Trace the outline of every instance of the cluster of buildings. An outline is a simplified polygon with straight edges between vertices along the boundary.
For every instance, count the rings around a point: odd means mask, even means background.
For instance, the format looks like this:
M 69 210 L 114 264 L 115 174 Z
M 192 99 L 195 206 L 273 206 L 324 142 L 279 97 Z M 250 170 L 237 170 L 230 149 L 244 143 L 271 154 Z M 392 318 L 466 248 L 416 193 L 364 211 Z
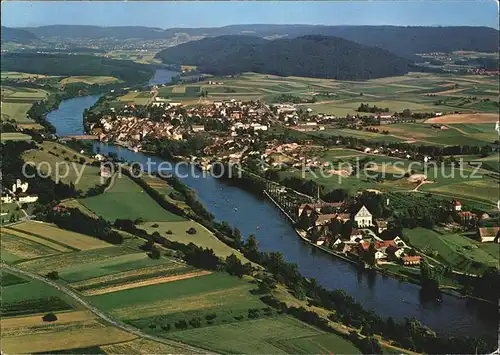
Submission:
M 463 204 L 458 200 L 453 200 L 451 204 L 451 208 L 457 217 L 455 220 L 454 224 L 467 227 L 477 227 L 477 237 L 478 241 L 483 242 L 500 242 L 500 226 L 484 227 L 480 226 L 479 222 L 488 220 L 490 217 L 487 213 L 483 213 L 479 215 L 473 212 L 469 211 L 463 210 Z
M 27 191 L 29 186 L 28 182 L 23 182 L 19 179 L 16 179 L 16 181 L 13 185 L 11 191 L 5 187 L 2 189 L 1 202 L 6 204 L 11 203 L 17 202 L 22 204 L 27 203 L 33 203 L 38 200 L 38 196 L 30 194 Z
M 207 131 L 216 131 L 222 134 L 227 134 L 227 140 L 261 131 L 267 131 L 269 126 L 267 111 L 260 107 L 259 103 L 249 102 L 245 103 L 235 100 L 222 101 L 207 105 L 199 105 L 195 107 L 187 108 L 180 103 L 174 102 L 168 102 L 156 97 L 154 102 L 146 108 L 146 116 L 143 111 L 140 116 L 135 104 L 127 104 L 117 113 L 105 115 L 96 123 L 90 126 L 91 133 L 99 136 L 100 140 L 125 143 L 132 146 L 140 147 L 140 142 L 147 138 L 181 140 L 190 135 Z
M 420 255 L 409 255 L 411 248 L 398 236 L 391 240 L 383 240 L 378 236 L 387 229 L 387 221 L 380 219 L 374 219 L 367 207 L 363 205 L 357 209 L 355 213 L 346 213 L 350 206 L 345 202 L 330 203 L 320 202 L 300 205 L 298 209 L 299 216 L 305 214 L 309 216 L 315 215 L 313 218 L 314 223 L 307 231 L 310 239 L 317 245 L 322 246 L 326 246 L 341 253 L 346 255 L 357 256 L 358 259 L 364 259 L 365 254 L 375 251 L 373 257 L 376 264 L 391 263 L 397 263 L 409 266 L 419 265 L 422 259 Z M 327 227 L 329 223 L 336 220 L 343 224 L 350 223 L 352 227 L 348 235 L 338 233 L 334 236 Z M 326 209 L 329 213 L 323 213 Z

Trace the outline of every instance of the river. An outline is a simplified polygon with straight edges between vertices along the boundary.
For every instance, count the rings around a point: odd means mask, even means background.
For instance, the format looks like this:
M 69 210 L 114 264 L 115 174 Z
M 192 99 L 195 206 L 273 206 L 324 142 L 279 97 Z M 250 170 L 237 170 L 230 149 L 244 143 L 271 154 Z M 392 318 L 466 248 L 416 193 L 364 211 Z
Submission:
M 154 76 L 150 79 L 148 85 L 150 86 L 162 84 L 167 84 L 171 82 L 172 77 L 179 75 L 180 73 L 178 72 L 166 69 L 157 69 Z
M 288 221 L 281 216 L 277 208 L 268 201 L 213 177 L 197 178 L 190 174 L 191 169 L 184 165 L 178 168 L 179 173 L 189 175 L 181 180 L 197 192 L 199 198 L 219 221 L 225 220 L 242 231 L 243 235 L 255 234 L 262 251 L 280 251 L 287 261 L 297 263 L 300 272 L 307 277 L 314 277 L 320 284 L 329 289 L 339 288 L 344 290 L 367 308 L 373 310 L 381 316 L 390 316 L 399 321 L 407 317 L 414 317 L 438 332 L 457 336 L 472 335 L 481 335 L 496 336 L 497 325 L 496 318 L 497 311 L 496 307 L 481 302 L 444 295 L 441 303 L 434 302 L 422 303 L 419 297 L 419 287 L 413 284 L 399 281 L 393 278 L 377 274 L 370 274 L 358 271 L 353 265 L 342 261 L 302 242 L 298 237 Z M 56 128 L 59 135 L 66 135 L 69 131 L 81 134 L 82 127 L 77 131 L 76 126 L 81 123 L 81 116 L 84 109 L 90 107 L 95 101 L 90 98 L 78 98 L 69 100 L 61 104 L 61 108 L 52 112 L 49 119 Z M 95 142 L 93 146 L 103 154 L 113 153 L 129 162 L 139 162 L 145 165 L 148 158 L 156 164 L 162 163 L 162 159 L 131 151 L 125 148 L 109 144 Z

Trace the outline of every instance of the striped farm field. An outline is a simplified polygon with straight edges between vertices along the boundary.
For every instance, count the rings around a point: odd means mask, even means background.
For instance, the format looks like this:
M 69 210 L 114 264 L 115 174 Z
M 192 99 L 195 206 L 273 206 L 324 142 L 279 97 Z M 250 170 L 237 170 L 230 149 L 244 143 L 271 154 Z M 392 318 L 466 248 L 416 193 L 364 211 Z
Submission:
M 115 284 L 122 284 L 128 282 L 155 276 L 161 273 L 163 275 L 167 274 L 172 275 L 188 271 L 188 267 L 182 264 L 165 263 L 163 264 L 157 264 L 153 266 L 121 272 L 115 272 L 107 275 L 91 278 L 76 282 L 71 283 L 70 286 L 80 291 L 92 289 Z M 107 268 L 108 271 L 114 271 L 110 268 Z
M 74 270 L 79 268 L 83 269 L 87 266 L 95 262 L 106 260 L 108 258 L 129 254 L 131 250 L 117 246 L 111 246 L 106 248 L 72 252 L 53 255 L 48 258 L 40 258 L 21 262 L 17 264 L 20 269 L 31 270 L 40 274 L 45 274 L 56 269 L 59 273 L 63 273 L 67 270 Z
M 58 251 L 40 243 L 35 242 L 31 240 L 17 237 L 9 234 L 2 229 L 1 238 L 1 244 L 2 256 L 4 252 L 5 252 L 16 257 L 20 260 L 36 258 L 51 255 L 58 253 Z
M 109 247 L 110 244 L 96 238 L 89 236 L 69 231 L 60 229 L 56 226 L 41 222 L 28 221 L 15 225 L 12 229 L 18 230 L 24 232 L 43 238 L 48 239 L 57 243 L 62 243 L 72 248 L 75 248 L 81 250 L 88 250 Z
M 465 114 L 454 114 L 446 115 L 429 119 L 424 122 L 427 123 L 440 123 L 445 124 L 449 123 L 460 124 L 483 123 L 491 123 L 493 124 L 498 121 L 498 114 L 492 113 L 470 113 Z
M 250 262 L 242 254 L 236 251 L 215 237 L 213 233 L 197 222 L 188 220 L 180 222 L 176 221 L 168 222 L 161 222 L 145 223 L 138 227 L 150 233 L 158 232 L 162 235 L 165 235 L 169 240 L 185 244 L 192 243 L 200 247 L 212 249 L 217 256 L 224 258 L 232 254 L 236 255 L 243 262 Z M 196 229 L 196 234 L 190 234 L 186 232 L 191 228 Z M 165 234 L 168 232 L 172 232 L 169 234 Z
M 31 316 L 18 317 L 6 318 L 2 318 L 0 322 L 2 330 L 3 331 L 7 329 L 20 328 L 39 326 L 46 325 L 47 323 L 43 321 L 41 315 L 29 315 Z M 95 315 L 90 312 L 86 311 L 73 311 L 69 312 L 54 312 L 57 317 L 57 321 L 52 324 L 63 324 L 75 322 L 85 321 L 95 319 Z
M 53 331 L 36 334 L 30 334 L 18 336 L 2 337 L 2 352 L 13 354 L 28 353 L 49 352 L 102 345 L 117 343 L 133 340 L 137 337 L 132 334 L 111 326 L 100 325 L 92 328 L 75 328 L 63 329 L 57 328 Z
M 193 354 L 193 349 L 191 348 L 187 349 L 180 346 L 169 345 L 152 341 L 147 339 L 137 338 L 137 339 L 127 342 L 103 346 L 100 346 L 100 350 L 101 350 L 108 354 L 189 354 Z
M 7 227 L 2 229 L 4 231 L 10 235 L 21 238 L 29 240 L 46 246 L 60 252 L 68 252 L 73 250 L 69 248 L 68 247 L 58 243 L 53 242 L 47 239 L 38 237 L 27 233 L 21 232 L 12 228 Z
M 149 258 L 145 252 L 131 252 L 131 250 L 124 247 L 116 247 L 124 252 L 113 255 L 108 255 L 108 248 L 97 250 L 96 258 L 92 261 L 87 263 L 83 260 L 67 267 L 60 271 L 60 277 L 71 283 L 84 282 L 87 280 L 90 282 L 105 282 L 99 278 L 104 278 L 108 276 L 111 278 L 118 278 L 126 272 L 135 272 L 140 273 L 145 268 L 156 268 L 160 270 L 164 268 L 173 267 L 175 264 L 167 258 L 155 259 Z
M 195 272 L 182 274 L 178 275 L 158 277 L 130 283 L 97 289 L 91 290 L 83 293 L 88 296 L 92 296 L 106 294 L 126 290 L 148 286 L 166 283 L 182 280 L 198 277 L 211 274 L 211 271 L 202 270 Z
M 216 309 L 227 312 L 237 309 L 245 309 L 265 306 L 257 296 L 252 295 L 250 291 L 255 286 L 224 273 L 212 273 L 212 274 L 132 289 L 90 297 L 91 303 L 119 318 L 129 320 L 140 320 L 150 317 L 167 316 L 180 313 L 196 311 L 203 312 L 210 312 Z

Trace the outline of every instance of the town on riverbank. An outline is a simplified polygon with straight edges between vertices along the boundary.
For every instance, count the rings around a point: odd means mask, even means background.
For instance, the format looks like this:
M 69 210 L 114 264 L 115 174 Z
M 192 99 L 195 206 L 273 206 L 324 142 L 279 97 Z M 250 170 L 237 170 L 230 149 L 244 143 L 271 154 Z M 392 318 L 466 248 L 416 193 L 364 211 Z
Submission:
M 225 46 L 231 59 L 234 38 L 175 33 L 167 40 L 71 39 L 47 36 L 39 43 L 2 45 L 2 148 L 1 234 L 2 352 L 11 353 L 348 353 L 490 353 L 496 345 L 498 291 L 490 285 L 498 284 L 500 217 L 497 204 L 499 183 L 498 102 L 498 72 L 491 69 L 491 53 L 451 48 L 444 53 L 421 49 L 414 63 L 385 51 L 321 35 L 296 39 L 316 50 L 316 45 L 346 46 L 345 56 L 352 51 L 394 62 L 393 72 L 352 57 L 345 59 L 350 65 L 332 78 L 328 62 L 312 68 L 304 52 L 296 53 L 306 71 L 283 64 L 278 70 L 254 64 L 250 73 L 238 60 L 219 67 L 207 60 L 216 54 L 206 52 L 198 66 L 190 60 L 191 45 Z M 239 36 L 238 49 L 250 44 L 261 53 L 271 53 L 267 39 Z M 293 46 L 296 40 L 276 33 L 276 46 Z M 187 50 L 182 63 L 174 63 L 180 50 Z M 366 65 L 366 71 L 355 70 L 357 65 Z

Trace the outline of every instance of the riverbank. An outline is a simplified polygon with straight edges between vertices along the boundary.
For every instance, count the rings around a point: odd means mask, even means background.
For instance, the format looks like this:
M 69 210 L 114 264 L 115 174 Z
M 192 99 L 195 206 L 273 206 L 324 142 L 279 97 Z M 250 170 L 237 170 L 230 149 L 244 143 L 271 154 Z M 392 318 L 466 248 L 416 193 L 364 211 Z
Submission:
M 471 302 L 445 295 L 442 303 L 422 302 L 418 295 L 418 288 L 415 284 L 401 281 L 391 277 L 383 277 L 361 272 L 351 264 L 310 247 L 297 237 L 288 220 L 280 217 L 275 206 L 254 188 L 243 189 L 237 184 L 227 183 L 223 180 L 207 176 L 203 178 L 191 176 L 191 168 L 182 164 L 175 168 L 182 176 L 181 181 L 197 193 L 199 199 L 215 217 L 215 221 L 227 221 L 230 225 L 239 229 L 244 237 L 254 234 L 259 244 L 259 249 L 268 252 L 281 252 L 285 261 L 295 263 L 299 271 L 307 278 L 314 279 L 321 285 L 330 290 L 341 289 L 362 304 L 364 308 L 376 311 L 381 317 L 391 317 L 396 320 L 401 321 L 408 317 L 413 317 L 440 333 L 459 336 L 468 335 L 479 335 L 492 336 L 496 334 L 497 322 L 492 320 L 489 316 L 497 313 L 489 308 L 486 311 L 480 302 Z M 165 159 L 140 152 L 136 153 L 126 148 L 98 142 L 91 142 L 94 154 L 98 152 L 104 155 L 110 154 L 129 162 L 141 162 L 145 167 L 149 158 L 158 166 Z M 86 107 L 82 107 L 71 101 L 75 104 L 72 110 L 73 114 L 69 117 L 57 110 L 53 114 L 61 116 L 56 129 L 63 130 L 73 124 L 81 124 L 81 114 Z

